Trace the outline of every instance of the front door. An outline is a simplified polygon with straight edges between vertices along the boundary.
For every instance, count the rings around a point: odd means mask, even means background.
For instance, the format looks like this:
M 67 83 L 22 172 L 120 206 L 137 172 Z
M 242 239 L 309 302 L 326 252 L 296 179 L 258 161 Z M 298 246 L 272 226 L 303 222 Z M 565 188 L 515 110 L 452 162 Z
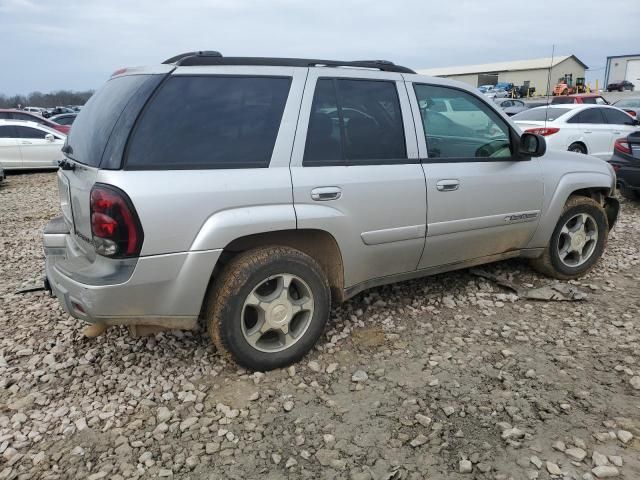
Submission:
M 303 98 L 291 164 L 294 200 L 298 228 L 325 230 L 333 236 L 341 249 L 346 288 L 370 279 L 415 270 L 424 246 L 426 215 L 425 177 L 419 161 L 415 133 L 405 85 L 400 74 L 317 67 L 310 68 Z
M 6 169 L 18 169 L 22 167 L 22 161 L 20 149 L 16 137 L 15 127 L 12 125 L 4 125 L 0 127 L 0 166 Z
M 418 136 L 418 145 L 427 182 L 427 235 L 424 253 L 418 268 L 426 268 L 494 255 L 524 247 L 537 227 L 544 193 L 541 170 L 537 159 L 519 160 L 514 153 L 516 136 L 504 119 L 481 99 L 464 90 L 444 85 L 433 84 L 407 83 L 417 128 L 424 134 Z M 442 100 L 460 105 L 460 112 L 454 116 L 432 110 L 431 106 Z

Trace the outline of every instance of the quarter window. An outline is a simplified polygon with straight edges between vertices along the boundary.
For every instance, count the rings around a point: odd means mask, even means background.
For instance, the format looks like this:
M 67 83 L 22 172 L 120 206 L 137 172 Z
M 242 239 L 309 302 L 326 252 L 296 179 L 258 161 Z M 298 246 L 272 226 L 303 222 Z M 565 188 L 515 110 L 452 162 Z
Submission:
M 510 157 L 512 154 L 509 129 L 506 123 L 497 113 L 474 96 L 464 91 L 452 88 L 420 84 L 413 84 L 419 106 L 429 158 L 471 158 L 494 157 Z M 444 101 L 459 108 L 448 111 L 442 111 L 435 107 Z
M 340 79 L 318 79 L 312 105 L 303 164 L 312 166 L 354 164 L 374 164 L 387 163 L 391 160 L 401 160 L 407 158 L 402 116 L 395 82 L 364 80 Z
M 271 158 L 291 83 L 291 77 L 175 76 L 168 79 L 143 113 L 135 129 L 128 150 L 126 168 L 151 169 L 191 169 L 268 167 Z
M 0 138 L 16 138 L 16 137 L 13 126 L 0 126 Z

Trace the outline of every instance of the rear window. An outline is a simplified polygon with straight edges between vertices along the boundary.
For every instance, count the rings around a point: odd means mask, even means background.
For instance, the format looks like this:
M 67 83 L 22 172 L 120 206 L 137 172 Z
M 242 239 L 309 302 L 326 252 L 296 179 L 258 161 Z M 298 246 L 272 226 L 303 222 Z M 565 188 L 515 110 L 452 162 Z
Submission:
M 117 121 L 127 104 L 140 88 L 153 75 L 131 75 L 115 78 L 110 80 L 92 96 L 78 115 L 74 123 L 73 128 L 68 137 L 67 144 L 70 148 L 67 155 L 74 160 L 90 166 L 96 167 L 100 165 L 102 155 L 115 125 Z
M 524 112 L 519 113 L 511 118 L 515 121 L 521 120 L 526 121 L 553 121 L 572 110 L 567 108 L 543 108 L 538 107 L 533 109 L 522 111 Z
M 291 84 L 291 77 L 210 76 L 175 76 L 168 79 L 162 86 L 146 108 L 134 131 L 127 153 L 126 168 L 137 169 L 191 169 L 267 167 L 270 161 Z
M 553 98 L 551 103 L 554 104 L 571 104 L 575 103 L 575 102 L 574 98 L 570 97 L 556 97 L 554 98 Z

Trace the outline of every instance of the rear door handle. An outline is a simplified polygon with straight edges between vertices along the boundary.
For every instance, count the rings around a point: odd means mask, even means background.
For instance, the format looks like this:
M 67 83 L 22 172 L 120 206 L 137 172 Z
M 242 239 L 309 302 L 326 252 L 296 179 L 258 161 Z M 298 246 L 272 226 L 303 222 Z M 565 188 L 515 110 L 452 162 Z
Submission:
M 23 145 L 30 145 L 33 143 L 29 141 L 22 140 L 21 143 Z
M 460 184 L 459 180 L 453 179 L 447 179 L 443 180 L 440 180 L 436 183 L 436 187 L 438 191 L 453 191 L 458 190 Z
M 614 131 L 613 134 L 618 135 L 619 135 L 623 132 L 618 131 Z
M 331 187 L 320 187 L 314 188 L 311 192 L 311 198 L 315 201 L 325 201 L 336 200 L 340 198 L 342 192 L 341 188 L 337 187 L 329 186 Z
M 591 131 L 584 131 L 585 134 L 590 134 L 593 132 Z

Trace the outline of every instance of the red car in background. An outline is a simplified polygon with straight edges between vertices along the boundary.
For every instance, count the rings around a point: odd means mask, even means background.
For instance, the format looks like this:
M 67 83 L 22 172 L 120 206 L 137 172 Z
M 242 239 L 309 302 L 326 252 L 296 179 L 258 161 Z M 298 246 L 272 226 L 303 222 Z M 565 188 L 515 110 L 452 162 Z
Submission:
M 605 98 L 598 94 L 572 94 L 574 95 L 557 96 L 552 99 L 551 104 L 589 104 L 608 105 L 609 103 Z
M 70 125 L 62 125 L 46 119 L 39 115 L 15 109 L 0 109 L 0 120 L 17 120 L 32 121 L 56 130 L 67 135 L 71 127 Z

